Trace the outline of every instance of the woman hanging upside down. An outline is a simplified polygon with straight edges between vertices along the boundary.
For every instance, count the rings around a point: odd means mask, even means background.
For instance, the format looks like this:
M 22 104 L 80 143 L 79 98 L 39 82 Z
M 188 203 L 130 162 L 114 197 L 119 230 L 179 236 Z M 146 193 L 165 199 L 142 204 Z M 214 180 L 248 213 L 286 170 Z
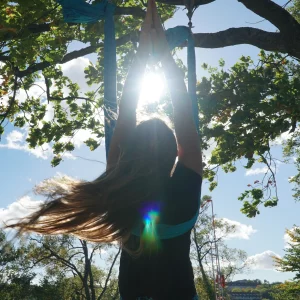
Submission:
M 192 266 L 189 256 L 191 227 L 184 233 L 169 239 L 160 239 L 156 229 L 163 223 L 173 226 L 189 221 L 197 214 L 201 189 L 202 160 L 199 139 L 192 115 L 192 105 L 185 86 L 183 75 L 172 58 L 156 8 L 154 0 L 149 0 L 147 14 L 141 32 L 139 47 L 125 84 L 119 108 L 119 115 L 112 140 L 105 173 L 92 182 L 65 181 L 61 182 L 50 181 L 49 185 L 43 184 L 36 190 L 50 199 L 40 210 L 15 224 L 7 227 L 19 228 L 20 232 L 29 231 L 44 234 L 72 234 L 80 238 L 93 242 L 108 242 L 119 241 L 123 248 L 120 261 L 119 280 L 119 288 L 122 300 L 146 299 L 161 300 L 188 300 L 197 299 Z M 154 118 L 136 125 L 136 110 L 139 97 L 139 89 L 148 58 L 154 49 L 158 53 L 162 63 L 172 99 L 174 114 L 175 137 L 171 129 L 161 120 Z M 177 156 L 177 165 L 173 167 Z

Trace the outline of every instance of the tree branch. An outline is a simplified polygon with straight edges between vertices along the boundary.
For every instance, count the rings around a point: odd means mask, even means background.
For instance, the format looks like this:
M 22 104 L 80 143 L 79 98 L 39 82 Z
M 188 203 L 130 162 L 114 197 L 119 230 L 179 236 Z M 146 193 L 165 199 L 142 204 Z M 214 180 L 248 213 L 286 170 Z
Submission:
M 186 5 L 186 1 L 184 0 L 157 0 L 157 2 L 163 3 L 171 5 Z M 194 5 L 197 6 L 201 5 L 208 4 L 215 1 L 216 0 L 194 0 Z
M 5 55 L 0 55 L 0 61 L 6 62 L 4 61 L 10 61 L 10 57 Z
M 110 277 L 115 263 L 120 253 L 122 248 L 120 247 L 116 255 L 115 256 L 111 266 L 109 270 L 109 272 L 106 279 L 104 287 L 102 291 L 97 300 L 100 300 L 104 294 L 107 288 Z
M 59 255 L 44 243 L 40 240 L 33 238 L 29 238 L 32 240 L 42 245 L 45 249 L 49 251 L 52 256 L 53 257 L 54 257 L 72 270 L 74 270 L 78 276 L 82 279 L 83 278 L 82 275 L 75 265 L 65 259 Z
M 198 251 L 200 251 L 201 252 L 205 245 L 206 247 L 207 244 L 211 244 L 213 242 L 210 240 L 207 241 L 202 243 L 201 246 L 198 246 Z
M 279 33 L 267 32 L 259 29 L 248 27 L 242 27 L 238 28 L 230 28 L 226 30 L 213 33 L 194 33 L 195 45 L 196 47 L 205 48 L 220 48 L 224 47 L 237 45 L 242 44 L 249 44 L 265 50 L 270 51 L 287 52 L 288 50 L 285 45 L 283 36 Z
M 295 57 L 300 59 L 300 39 L 296 41 L 298 47 L 291 47 L 290 40 L 288 43 L 285 34 L 273 32 L 267 32 L 259 29 L 247 27 L 242 27 L 240 28 L 230 28 L 226 30 L 214 33 L 198 33 L 194 34 L 195 42 L 195 47 L 206 48 L 218 48 L 243 44 L 249 44 L 268 51 L 277 51 L 283 53 L 287 53 Z M 103 47 L 105 45 L 101 42 L 96 45 L 83 48 L 79 50 L 73 51 L 67 54 L 59 61 L 57 63 L 63 64 L 73 59 L 93 53 L 99 48 Z M 37 63 L 30 66 L 25 70 L 19 71 L 17 75 L 21 78 L 37 71 L 40 71 L 52 65 L 50 62 L 45 61 L 43 62 Z M 116 40 L 117 47 L 131 41 L 138 41 L 138 32 L 133 32 L 123 36 Z M 9 57 L 5 56 L 5 60 L 9 60 Z M 247 0 L 240 0 L 245 1 Z
M 114 14 L 117 15 L 131 15 L 135 17 L 137 17 L 144 18 L 146 14 L 146 11 L 139 7 L 116 7 L 115 10 Z
M 27 27 L 20 31 L 21 33 L 13 35 L 10 33 L 4 34 L 1 39 L 3 41 L 1 42 L 8 41 L 14 39 L 26 38 L 32 34 L 37 34 L 50 31 L 51 27 L 52 26 L 48 23 L 44 23 L 40 24 L 29 24 Z
M 292 15 L 279 5 L 270 0 L 236 0 L 254 13 L 266 19 L 279 29 L 281 33 L 271 32 L 267 32 L 259 29 L 246 27 L 238 28 L 232 28 L 222 31 L 214 33 L 196 33 L 195 36 L 196 47 L 205 48 L 218 48 L 242 44 L 249 44 L 268 51 L 277 51 L 283 53 L 287 53 L 295 57 L 300 59 L 300 24 L 294 19 Z M 103 42 L 94 46 L 90 46 L 77 51 L 70 52 L 63 57 L 59 63 L 64 63 L 76 58 L 95 52 L 98 48 L 103 47 Z M 50 31 L 52 25 L 45 23 L 41 24 L 31 24 L 25 29 L 21 35 L 13 37 L 14 39 L 24 37 L 24 34 L 37 34 Z M 115 15 L 130 15 L 142 18 L 145 16 L 145 11 L 139 7 L 116 7 Z M 51 66 L 51 62 L 40 62 L 29 67 L 25 70 L 19 72 L 18 76 L 23 77 Z M 117 39 L 117 46 L 125 44 L 133 38 L 131 33 Z M 176 5 L 185 5 L 185 0 L 158 0 L 158 2 Z M 195 0 L 195 6 L 206 4 L 213 2 L 215 0 Z M 5 61 L 11 60 L 9 56 L 0 55 L 0 60 Z M 135 31 L 135 39 L 136 40 L 137 35 Z
M 32 269 L 33 268 L 38 264 L 44 260 L 51 259 L 52 255 L 53 254 L 49 254 L 49 255 L 43 257 L 33 262 L 33 264 L 28 268 Z
M 81 243 L 84 254 L 84 261 L 85 259 L 84 269 L 83 284 L 85 288 L 85 290 L 86 296 L 88 300 L 92 297 L 92 299 L 95 299 L 95 290 L 93 289 L 90 290 L 88 284 L 88 278 L 91 272 L 91 266 L 89 258 L 87 245 L 86 241 L 79 239 L 80 243 Z M 93 281 L 93 278 L 90 278 L 91 281 Z M 93 295 L 90 295 L 90 291 L 91 293 Z
M 92 250 L 90 255 L 89 260 L 92 261 L 94 253 L 95 253 L 95 251 L 99 249 L 98 246 L 95 246 Z M 100 248 L 101 250 L 101 245 Z
M 73 253 L 69 258 L 68 256 L 68 261 L 71 261 L 73 258 L 74 257 L 79 254 L 84 254 L 84 253 L 80 251 L 78 252 Z
M 94 52 L 99 48 L 103 47 L 104 43 L 101 42 L 94 46 L 90 46 L 83 48 L 79 50 L 76 50 L 66 54 L 60 61 L 56 62 L 57 63 L 63 64 L 67 62 L 76 58 L 84 56 L 90 54 Z M 33 73 L 37 71 L 40 71 L 52 65 L 52 63 L 45 61 L 43 62 L 34 64 L 29 67 L 25 70 L 21 71 L 19 71 L 17 75 L 21 78 Z M 116 45 L 119 46 L 124 44 L 130 41 L 135 38 L 136 38 L 137 34 L 136 32 L 132 32 L 134 33 L 127 34 L 123 36 L 116 40 Z
M 201 257 L 201 262 L 207 255 L 207 253 L 208 255 L 210 251 L 211 253 L 211 248 L 209 248 Z
M 287 53 L 300 59 L 300 39 L 298 50 L 294 46 L 292 50 L 286 43 L 286 38 L 280 33 L 267 32 L 259 29 L 246 27 L 240 28 L 232 28 L 222 31 L 214 33 L 198 33 L 194 34 L 195 42 L 195 47 L 206 48 L 218 48 L 243 44 L 249 44 L 268 51 L 277 51 L 283 53 Z M 68 53 L 58 63 L 62 64 L 74 59 L 94 52 L 99 48 L 103 47 L 103 43 L 98 43 L 97 45 L 88 47 Z M 34 64 L 25 70 L 18 72 L 18 76 L 22 78 L 37 71 L 40 71 L 52 65 L 50 62 L 43 62 Z M 127 34 L 117 39 L 117 47 L 130 41 L 138 39 L 138 32 L 132 32 L 134 33 Z
M 193 239 L 196 246 L 197 255 L 198 259 L 199 267 L 201 270 L 201 258 L 199 249 L 199 245 L 197 241 L 197 236 L 196 229 L 194 226 L 193 231 L 194 238 Z
M 8 41 L 14 39 L 18 39 L 22 38 L 23 39 L 28 37 L 32 34 L 40 34 L 45 32 L 49 32 L 51 29 L 51 24 L 49 23 L 43 23 L 39 24 L 30 24 L 20 32 L 22 33 L 13 36 L 9 33 L 4 35 L 1 40 L 4 41 Z M 139 7 L 116 7 L 114 15 L 131 15 L 138 18 L 144 18 L 146 14 L 146 11 Z
M 282 35 L 279 33 L 266 32 L 259 29 L 245 27 L 243 28 L 231 28 L 224 31 L 213 33 L 198 33 L 194 34 L 196 47 L 205 48 L 217 48 L 242 44 L 250 44 L 268 51 L 288 52 L 288 49 L 285 45 Z M 74 59 L 94 52 L 99 48 L 104 47 L 103 43 L 99 43 L 94 46 L 90 46 L 77 50 L 71 52 L 67 54 L 58 62 L 62 64 Z M 40 71 L 52 65 L 50 62 L 45 61 L 38 63 L 32 65 L 25 70 L 18 72 L 18 76 L 22 78 L 37 71 Z M 116 42 L 118 47 L 130 41 L 138 39 L 138 32 L 133 32 L 120 37 Z M 300 50 L 298 51 L 292 51 L 290 54 L 296 57 L 300 58 Z
M 279 29 L 282 34 L 286 34 L 290 35 L 294 31 L 300 32 L 300 27 L 299 23 L 295 20 L 291 14 L 282 7 L 274 2 L 270 0 L 238 0 L 238 2 L 241 2 L 246 8 L 250 10 L 256 14 L 266 19 Z

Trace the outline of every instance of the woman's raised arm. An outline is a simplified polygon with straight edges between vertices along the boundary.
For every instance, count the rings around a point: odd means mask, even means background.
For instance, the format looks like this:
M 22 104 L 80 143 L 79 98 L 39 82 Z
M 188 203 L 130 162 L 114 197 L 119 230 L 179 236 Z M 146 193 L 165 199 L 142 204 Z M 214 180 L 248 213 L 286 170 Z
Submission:
M 199 137 L 197 131 L 193 118 L 192 107 L 192 103 L 187 91 L 184 79 L 184 74 L 177 66 L 170 52 L 168 44 L 156 7 L 154 0 L 148 0 L 152 2 L 152 8 L 154 27 L 156 30 L 157 38 L 155 42 L 156 46 L 161 55 L 161 59 L 168 85 L 172 101 L 174 113 L 174 124 L 178 147 L 178 160 L 184 164 L 187 167 L 202 175 L 202 156 Z
M 149 2 L 146 17 L 143 24 L 140 36 L 139 46 L 133 62 L 131 66 L 123 88 L 123 92 L 119 106 L 119 112 L 117 122 L 111 142 L 111 144 L 107 162 L 107 169 L 108 169 L 115 165 L 118 161 L 120 153 L 120 148 L 130 136 L 136 126 L 136 111 L 140 93 L 141 82 L 143 78 L 147 62 L 152 46 L 151 32 L 153 23 L 152 18 L 152 7 L 150 1 Z

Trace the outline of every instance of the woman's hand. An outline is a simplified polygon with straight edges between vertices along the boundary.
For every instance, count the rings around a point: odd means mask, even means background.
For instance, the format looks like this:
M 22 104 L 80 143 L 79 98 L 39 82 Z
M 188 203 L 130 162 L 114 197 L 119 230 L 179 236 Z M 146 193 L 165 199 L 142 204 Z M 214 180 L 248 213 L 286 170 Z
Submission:
M 143 24 L 141 28 L 141 31 L 139 39 L 139 45 L 137 53 L 137 55 L 140 55 L 144 57 L 148 57 L 153 51 L 153 44 L 154 36 L 156 35 L 153 22 L 153 5 L 150 0 L 148 2 L 148 6 L 146 16 L 144 20 Z
M 170 50 L 168 42 L 166 38 L 165 31 L 162 25 L 157 9 L 156 5 L 154 0 L 149 0 L 149 2 L 151 2 L 153 18 L 153 25 L 155 32 L 154 36 L 153 34 L 152 36 L 153 40 L 153 48 L 156 55 L 159 60 L 163 62 L 166 60 L 169 61 L 173 61 L 173 58 L 170 52 Z
M 139 39 L 139 44 L 137 52 L 137 56 L 141 56 L 147 58 L 152 52 L 153 46 L 152 39 L 151 28 L 149 29 L 146 27 L 142 27 Z

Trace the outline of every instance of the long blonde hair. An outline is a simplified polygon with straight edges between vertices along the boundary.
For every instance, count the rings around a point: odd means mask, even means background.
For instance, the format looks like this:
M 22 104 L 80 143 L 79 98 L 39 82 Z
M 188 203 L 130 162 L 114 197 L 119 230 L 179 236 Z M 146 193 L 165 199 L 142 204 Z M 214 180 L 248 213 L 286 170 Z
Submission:
M 117 241 L 126 242 L 133 228 L 140 220 L 139 210 L 142 202 L 155 196 L 165 185 L 169 178 L 177 153 L 176 139 L 172 131 L 162 120 L 154 118 L 141 123 L 137 126 L 130 141 L 123 147 L 118 163 L 93 181 L 80 181 L 65 177 L 47 180 L 36 187 L 35 192 L 46 197 L 47 201 L 34 213 L 8 226 L 10 228 L 18 228 L 20 233 L 28 231 L 44 234 L 72 234 L 82 239 L 94 242 L 108 242 Z

